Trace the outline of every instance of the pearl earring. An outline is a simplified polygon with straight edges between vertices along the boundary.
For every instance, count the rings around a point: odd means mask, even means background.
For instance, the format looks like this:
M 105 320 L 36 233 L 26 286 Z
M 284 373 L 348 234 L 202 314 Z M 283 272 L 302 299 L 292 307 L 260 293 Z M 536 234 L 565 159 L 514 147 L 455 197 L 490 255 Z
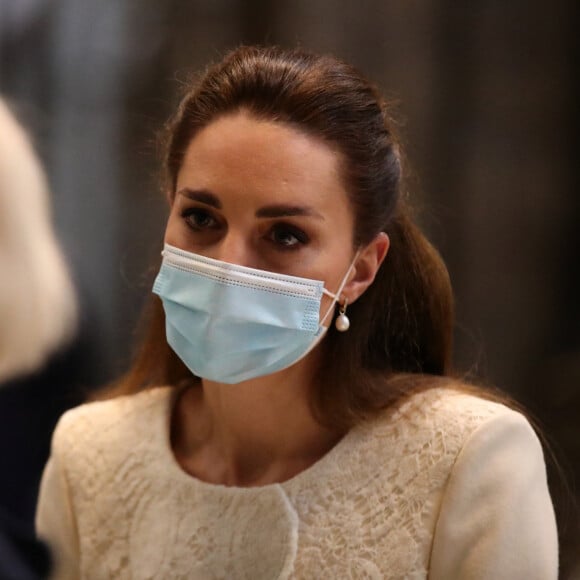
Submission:
M 339 332 L 345 332 L 349 329 L 350 325 L 349 319 L 346 315 L 347 301 L 345 298 L 344 304 L 340 305 L 339 310 L 339 314 L 335 321 L 335 327 Z

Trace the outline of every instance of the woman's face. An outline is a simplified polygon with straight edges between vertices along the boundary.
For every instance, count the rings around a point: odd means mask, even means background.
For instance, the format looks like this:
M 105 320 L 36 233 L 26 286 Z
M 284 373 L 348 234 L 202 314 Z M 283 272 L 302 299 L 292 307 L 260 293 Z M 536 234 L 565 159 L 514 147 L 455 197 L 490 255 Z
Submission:
M 347 195 L 340 178 L 341 157 L 324 143 L 281 123 L 259 120 L 242 111 L 218 119 L 199 132 L 188 146 L 178 177 L 165 237 L 165 242 L 181 249 L 234 264 L 323 281 L 329 291 L 336 292 L 354 257 L 353 240 L 354 218 Z M 348 276 L 354 283 L 345 287 L 343 293 L 351 303 L 363 290 L 357 291 L 355 267 Z

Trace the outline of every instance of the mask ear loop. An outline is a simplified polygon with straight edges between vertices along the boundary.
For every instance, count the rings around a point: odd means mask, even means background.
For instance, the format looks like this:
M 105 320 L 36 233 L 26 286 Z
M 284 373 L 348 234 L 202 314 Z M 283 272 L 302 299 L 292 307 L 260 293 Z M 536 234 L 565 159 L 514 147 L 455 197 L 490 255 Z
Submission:
M 360 248 L 356 253 L 351 264 L 348 269 L 342 281 L 336 294 L 334 294 L 324 288 L 323 288 L 322 292 L 333 299 L 331 304 L 319 324 L 319 330 L 318 335 L 307 350 L 298 360 L 305 357 L 313 350 L 326 334 L 328 327 L 324 326 L 324 323 L 332 311 L 346 283 L 346 281 L 360 253 Z M 344 308 L 346 308 L 346 299 L 345 304 Z
M 341 282 L 341 283 L 335 295 L 323 287 L 323 293 L 333 299 L 331 304 L 322 319 L 319 325 L 324 325 L 324 324 L 333 310 L 336 303 L 339 302 L 342 291 L 361 251 L 359 248 L 356 253 L 348 269 Z M 346 314 L 347 301 L 345 298 L 344 304 L 340 305 L 340 313 L 335 323 L 337 330 L 344 332 L 350 327 L 350 322 Z

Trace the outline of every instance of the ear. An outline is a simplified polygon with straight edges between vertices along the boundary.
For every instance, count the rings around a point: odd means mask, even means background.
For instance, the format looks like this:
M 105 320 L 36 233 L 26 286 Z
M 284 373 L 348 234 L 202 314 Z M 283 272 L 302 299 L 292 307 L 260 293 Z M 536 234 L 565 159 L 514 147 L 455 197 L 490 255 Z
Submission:
M 343 289 L 339 301 L 342 302 L 345 297 L 350 305 L 359 298 L 373 282 L 377 273 L 389 250 L 390 242 L 388 235 L 382 231 L 365 247 L 361 249 L 357 257 L 348 280 Z

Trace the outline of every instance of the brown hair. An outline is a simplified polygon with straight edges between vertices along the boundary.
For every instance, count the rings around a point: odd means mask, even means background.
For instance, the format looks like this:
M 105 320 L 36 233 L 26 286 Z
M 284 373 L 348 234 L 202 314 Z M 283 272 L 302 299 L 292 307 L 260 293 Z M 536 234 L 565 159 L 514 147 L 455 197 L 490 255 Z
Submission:
M 351 66 L 332 57 L 276 48 L 241 47 L 230 53 L 188 89 L 174 117 L 167 126 L 165 165 L 167 190 L 172 197 L 187 146 L 196 133 L 219 117 L 242 109 L 256 117 L 290 125 L 325 142 L 340 153 L 344 159 L 343 178 L 355 216 L 353 247 L 365 246 L 382 230 L 390 237 L 390 250 L 372 285 L 349 309 L 350 331 L 340 334 L 332 326 L 322 344 L 322 363 L 311 403 L 314 414 L 323 424 L 346 428 L 393 402 L 419 385 L 435 385 L 434 376 L 447 376 L 450 372 L 453 316 L 453 299 L 447 271 L 440 257 L 411 219 L 403 194 L 403 164 L 388 105 L 375 87 Z M 147 331 L 133 366 L 120 382 L 120 392 L 133 392 L 155 384 L 176 384 L 184 380 L 196 380 L 166 343 L 162 305 L 157 296 L 153 296 Z

